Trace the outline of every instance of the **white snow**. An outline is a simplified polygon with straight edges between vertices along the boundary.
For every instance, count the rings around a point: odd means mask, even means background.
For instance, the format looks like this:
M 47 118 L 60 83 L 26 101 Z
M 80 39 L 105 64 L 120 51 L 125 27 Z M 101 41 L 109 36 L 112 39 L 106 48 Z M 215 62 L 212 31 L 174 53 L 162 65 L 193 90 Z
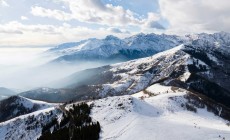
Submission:
M 42 129 L 41 124 L 46 124 L 51 118 L 55 117 L 55 114 L 59 113 L 53 109 L 55 109 L 54 107 L 50 107 L 50 108 L 45 109 L 34 112 L 29 114 L 23 115 L 7 121 L 0 123 L 0 140 L 35 140 L 40 137 Z M 30 117 L 33 116 L 34 116 L 39 123 L 39 124 L 35 126 L 36 122 L 37 121 L 33 121 L 30 125 L 26 122 L 29 116 Z M 47 117 L 47 113 L 48 114 L 51 112 L 49 111 L 54 111 L 53 115 L 49 117 Z M 28 131 L 27 127 L 30 127 L 34 129 L 29 129 Z M 23 136 L 23 137 L 20 136 L 24 135 Z M 36 127 L 34 128 L 32 127 Z
M 148 92 L 155 93 L 155 95 L 160 94 L 169 93 L 167 92 L 172 92 L 172 87 L 168 86 L 169 87 L 165 86 L 159 84 L 155 84 L 151 86 L 146 89 Z
M 144 95 L 143 91 L 133 95 L 120 96 L 102 99 L 92 102 L 94 105 L 91 116 L 96 120 L 99 121 L 102 127 L 101 139 L 106 140 L 128 140 L 126 139 L 138 140 L 142 139 L 143 140 L 185 140 L 222 140 L 224 137 L 226 140 L 230 139 L 230 128 L 225 124 L 228 122 L 216 116 L 209 112 L 205 109 L 198 109 L 197 113 L 192 112 L 188 111 L 181 107 L 181 103 L 186 103 L 186 100 L 183 96 L 187 94 L 185 90 L 175 89 L 174 91 L 172 87 L 164 87 L 160 85 L 155 85 L 148 88 L 149 91 L 166 93 L 168 94 L 160 94 L 156 96 L 148 97 L 150 96 L 145 96 L 145 98 L 139 98 Z M 175 100 L 169 99 L 173 97 L 177 98 Z M 168 93 L 165 91 L 169 91 Z
M 56 105 L 54 104 L 48 103 L 43 101 L 39 101 L 30 99 L 20 96 L 19 95 L 20 99 L 18 102 L 18 104 L 23 104 L 24 107 L 30 109 L 32 109 L 35 104 L 41 105 L 41 109 L 43 109 Z
M 121 63 L 111 65 L 111 69 L 110 70 L 108 70 L 112 72 L 114 77 L 119 77 L 119 80 L 115 81 L 115 82 L 103 84 L 102 87 L 103 87 L 99 94 L 101 97 L 105 97 L 109 92 L 110 96 L 111 94 L 115 95 L 128 94 L 132 94 L 140 91 L 144 89 L 153 83 L 157 81 L 165 78 L 169 76 L 172 72 L 176 71 L 178 65 L 185 65 L 189 58 L 189 55 L 182 51 L 181 49 L 183 49 L 185 45 L 180 45 L 172 49 L 157 54 L 153 56 Z
M 183 76 L 182 74 L 182 78 L 181 76 L 180 79 L 181 81 L 186 82 L 186 79 L 187 81 L 191 74 L 190 72 L 185 72 Z
M 154 84 L 145 90 L 152 93 L 158 93 L 153 96 L 149 96 L 146 92 L 142 91 L 132 95 L 115 96 L 89 102 L 93 107 L 91 112 L 91 116 L 94 120 L 99 121 L 102 127 L 101 138 L 103 140 L 125 140 L 129 139 L 136 140 L 170 140 L 205 140 L 203 139 L 212 140 L 221 140 L 224 138 L 226 140 L 230 139 L 230 127 L 226 125 L 228 122 L 210 112 L 208 112 L 206 108 L 202 109 L 197 109 L 197 113 L 191 112 L 182 107 L 181 105 L 187 103 L 187 99 L 184 96 L 189 93 L 186 90 L 174 87 L 159 85 L 161 84 Z M 28 117 L 34 115 L 34 117 L 42 123 L 46 123 L 51 119 L 46 117 L 50 111 L 57 111 L 54 107 L 41 110 L 9 120 L 0 124 L 0 140 L 7 139 L 21 139 L 26 140 L 30 139 L 32 140 L 38 138 L 40 135 L 42 130 L 40 124 L 34 129 L 25 131 L 28 126 L 33 126 L 34 124 L 29 125 L 25 124 Z M 57 117 L 61 115 L 61 113 L 55 112 L 52 117 Z M 19 138 L 20 134 L 25 134 L 23 138 Z M 220 107 L 219 111 L 221 111 Z

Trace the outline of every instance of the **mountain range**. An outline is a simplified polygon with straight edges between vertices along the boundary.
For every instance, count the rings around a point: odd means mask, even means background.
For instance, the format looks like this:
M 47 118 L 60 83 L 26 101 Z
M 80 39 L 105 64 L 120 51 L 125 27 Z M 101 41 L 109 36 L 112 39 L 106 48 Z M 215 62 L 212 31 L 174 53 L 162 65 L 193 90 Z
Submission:
M 53 101 L 59 101 L 64 102 L 70 100 L 79 100 L 105 97 L 109 96 L 125 94 L 132 94 L 142 90 L 154 83 L 167 83 L 167 85 L 176 85 L 180 87 L 187 88 L 205 94 L 209 94 L 216 100 L 220 100 L 227 103 L 224 99 L 229 99 L 229 93 L 230 89 L 229 79 L 230 63 L 228 58 L 230 58 L 228 44 L 229 34 L 223 33 L 208 35 L 205 38 L 203 33 L 201 37 L 189 36 L 190 42 L 158 54 L 145 58 L 130 61 L 123 63 L 105 66 L 97 68 L 85 70 L 73 74 L 68 77 L 54 83 L 55 87 L 59 87 L 62 89 L 45 89 L 45 91 L 41 89 L 37 89 L 23 93 L 20 95 L 35 99 Z M 50 96 L 57 95 L 58 100 L 49 99 L 49 98 L 46 94 Z M 187 79 L 180 80 L 180 77 L 187 77 Z M 220 92 L 221 96 L 216 95 L 216 91 Z M 208 46 L 206 42 L 209 42 Z M 45 99 L 41 98 L 45 96 Z M 223 97 L 223 100 L 219 99 Z
M 183 43 L 185 41 L 181 37 L 174 35 L 168 35 L 162 34 L 164 35 L 150 34 L 140 34 L 123 39 L 110 35 L 103 39 L 96 39 L 96 38 L 84 40 L 79 42 L 74 42 L 62 44 L 47 51 L 48 54 L 54 54 L 60 56 L 51 62 L 60 62 L 65 63 L 79 61 L 117 61 L 124 61 L 150 56 L 157 53 L 171 48 Z
M 39 88 L 21 93 L 17 96 L 6 99 L 0 102 L 0 110 L 8 109 L 15 113 L 9 114 L 0 117 L 3 123 L 0 123 L 0 138 L 7 139 L 30 139 L 55 138 L 61 134 L 71 137 L 75 137 L 75 135 L 67 132 L 79 132 L 78 128 L 90 130 L 95 126 L 97 126 L 96 130 L 102 130 L 100 133 L 100 139 L 155 139 L 159 140 L 172 139 L 189 139 L 194 140 L 213 139 L 230 139 L 230 85 L 230 34 L 223 32 L 212 34 L 205 34 L 187 35 L 183 37 L 172 35 L 141 34 L 123 39 L 112 36 L 108 36 L 104 39 L 89 39 L 83 41 L 63 44 L 49 50 L 46 54 L 54 54 L 59 57 L 49 63 L 71 63 L 75 61 L 116 60 L 127 62 L 118 63 L 80 71 L 52 83 L 52 88 L 45 87 Z M 78 117 L 83 115 L 86 120 L 82 119 L 82 123 L 78 123 Z
M 162 35 L 154 34 L 155 33 L 149 34 L 144 34 L 142 33 L 129 37 L 123 39 L 110 35 L 103 39 L 89 38 L 91 39 L 84 40 L 77 42 L 73 42 L 61 44 L 55 47 L 48 50 L 45 54 L 51 55 L 55 55 L 56 59 L 52 60 L 51 63 L 59 62 L 65 63 L 69 63 L 81 61 L 113 61 L 110 63 L 125 61 L 140 58 L 151 56 L 155 54 L 172 48 L 181 44 L 196 44 L 204 46 L 229 46 L 229 37 L 230 39 L 229 33 L 223 32 L 211 34 L 202 33 L 200 34 L 192 34 L 183 36 L 160 34 Z

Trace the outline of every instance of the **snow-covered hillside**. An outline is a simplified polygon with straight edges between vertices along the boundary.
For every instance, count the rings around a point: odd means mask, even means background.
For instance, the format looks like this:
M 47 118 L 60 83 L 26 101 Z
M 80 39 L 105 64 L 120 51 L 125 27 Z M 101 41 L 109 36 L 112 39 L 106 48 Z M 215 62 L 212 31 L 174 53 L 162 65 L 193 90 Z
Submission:
M 0 122 L 2 122 L 16 117 L 22 115 L 30 113 L 35 111 L 44 109 L 49 108 L 55 105 L 53 104 L 41 101 L 37 101 L 33 100 L 20 96 L 13 96 L 1 101 L 0 102 Z
M 201 108 L 196 107 L 189 99 L 188 96 L 189 92 L 185 90 L 181 89 L 173 89 L 173 87 L 166 87 L 158 85 L 154 85 L 148 88 L 148 92 L 157 93 L 157 95 L 153 94 L 150 96 L 143 91 L 133 95 L 120 96 L 114 97 L 110 97 L 96 101 L 92 102 L 93 106 L 92 115 L 93 118 L 99 121 L 102 127 L 101 139 L 106 140 L 128 140 L 126 139 L 139 140 L 141 139 L 146 140 L 165 140 L 169 139 L 174 140 L 202 140 L 206 139 L 211 140 L 217 140 L 230 139 L 230 128 L 228 124 L 229 122 L 215 115 L 211 112 L 207 112 L 207 106 L 205 105 Z M 195 109 L 191 112 L 186 106 L 190 106 Z
M 0 123 L 0 140 L 13 140 L 11 139 L 18 140 L 37 140 L 40 136 L 41 135 L 43 126 L 44 126 L 49 123 L 55 118 L 56 118 L 59 114 L 61 118 L 60 110 L 55 110 L 54 106 L 49 108 L 41 110 L 31 113 L 24 115 L 22 115 L 13 119 Z
M 142 90 L 155 83 L 160 83 L 167 85 L 175 86 L 192 90 L 205 95 L 225 105 L 230 107 L 229 99 L 230 99 L 230 59 L 230 53 L 225 52 L 226 48 L 225 46 L 217 48 L 214 46 L 198 46 L 189 44 L 191 45 L 180 45 L 176 47 L 149 57 L 133 60 L 126 62 L 82 71 L 71 75 L 70 76 L 55 83 L 60 89 L 56 90 L 60 92 L 50 93 L 33 91 L 29 91 L 22 94 L 23 96 L 44 101 L 44 96 L 49 101 L 57 101 L 56 98 L 60 101 L 77 100 L 83 100 L 107 97 L 108 96 L 115 96 L 120 95 L 133 94 Z M 52 94 L 55 98 L 51 98 Z M 49 94 L 49 97 L 45 96 Z
M 180 88 L 169 86 L 164 86 L 159 84 L 155 84 L 142 91 L 131 95 L 115 96 L 97 100 L 89 101 L 88 104 L 92 107 L 90 116 L 96 121 L 100 121 L 101 128 L 100 139 L 105 140 L 123 140 L 130 139 L 137 140 L 141 139 L 145 140 L 149 140 L 153 139 L 158 140 L 164 140 L 168 139 L 175 140 L 202 140 L 206 139 L 211 140 L 225 140 L 230 139 L 230 122 L 220 117 L 224 113 L 230 113 L 226 108 L 219 107 L 219 110 L 217 114 L 213 113 L 212 107 L 218 105 L 212 102 L 210 106 L 210 101 L 191 92 Z M 55 118 L 57 118 L 59 121 L 63 119 L 63 109 L 60 110 L 60 107 L 55 106 L 25 115 L 23 115 L 0 124 L 0 139 L 3 140 L 17 139 L 28 140 L 35 140 L 41 136 L 43 128 Z M 68 110 L 73 106 L 68 104 L 64 109 Z

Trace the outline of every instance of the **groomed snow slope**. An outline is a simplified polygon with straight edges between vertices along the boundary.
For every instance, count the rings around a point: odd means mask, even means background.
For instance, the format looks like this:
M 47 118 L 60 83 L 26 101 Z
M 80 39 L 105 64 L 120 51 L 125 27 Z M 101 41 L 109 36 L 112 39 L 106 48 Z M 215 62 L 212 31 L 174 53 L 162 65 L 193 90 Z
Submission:
M 102 99 L 92 102 L 94 106 L 92 110 L 92 116 L 95 120 L 99 121 L 102 127 L 101 139 L 106 140 L 125 140 L 129 139 L 136 140 L 170 140 L 220 140 L 224 139 L 226 140 L 230 139 L 230 127 L 226 125 L 228 122 L 210 112 L 207 111 L 206 108 L 202 109 L 197 108 L 197 112 L 188 111 L 185 107 L 182 107 L 182 104 L 186 104 L 187 100 L 184 96 L 189 93 L 185 90 L 179 89 L 175 89 L 171 87 L 166 87 L 159 85 L 153 85 L 144 91 L 133 95 L 129 95 L 113 97 Z

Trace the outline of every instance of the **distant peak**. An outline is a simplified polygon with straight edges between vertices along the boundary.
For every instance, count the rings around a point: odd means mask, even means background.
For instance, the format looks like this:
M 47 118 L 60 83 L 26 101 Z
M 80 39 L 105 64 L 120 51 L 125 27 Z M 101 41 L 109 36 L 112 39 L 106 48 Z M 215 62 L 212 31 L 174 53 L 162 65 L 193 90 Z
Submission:
M 133 36 L 136 37 L 142 37 L 146 35 L 144 33 L 140 33 Z
M 225 35 L 223 36 L 227 35 L 230 36 L 230 33 L 223 31 L 219 32 L 213 34 L 215 35 Z
M 109 36 L 106 36 L 105 40 L 119 40 L 119 38 L 115 36 L 111 35 L 107 35 Z

